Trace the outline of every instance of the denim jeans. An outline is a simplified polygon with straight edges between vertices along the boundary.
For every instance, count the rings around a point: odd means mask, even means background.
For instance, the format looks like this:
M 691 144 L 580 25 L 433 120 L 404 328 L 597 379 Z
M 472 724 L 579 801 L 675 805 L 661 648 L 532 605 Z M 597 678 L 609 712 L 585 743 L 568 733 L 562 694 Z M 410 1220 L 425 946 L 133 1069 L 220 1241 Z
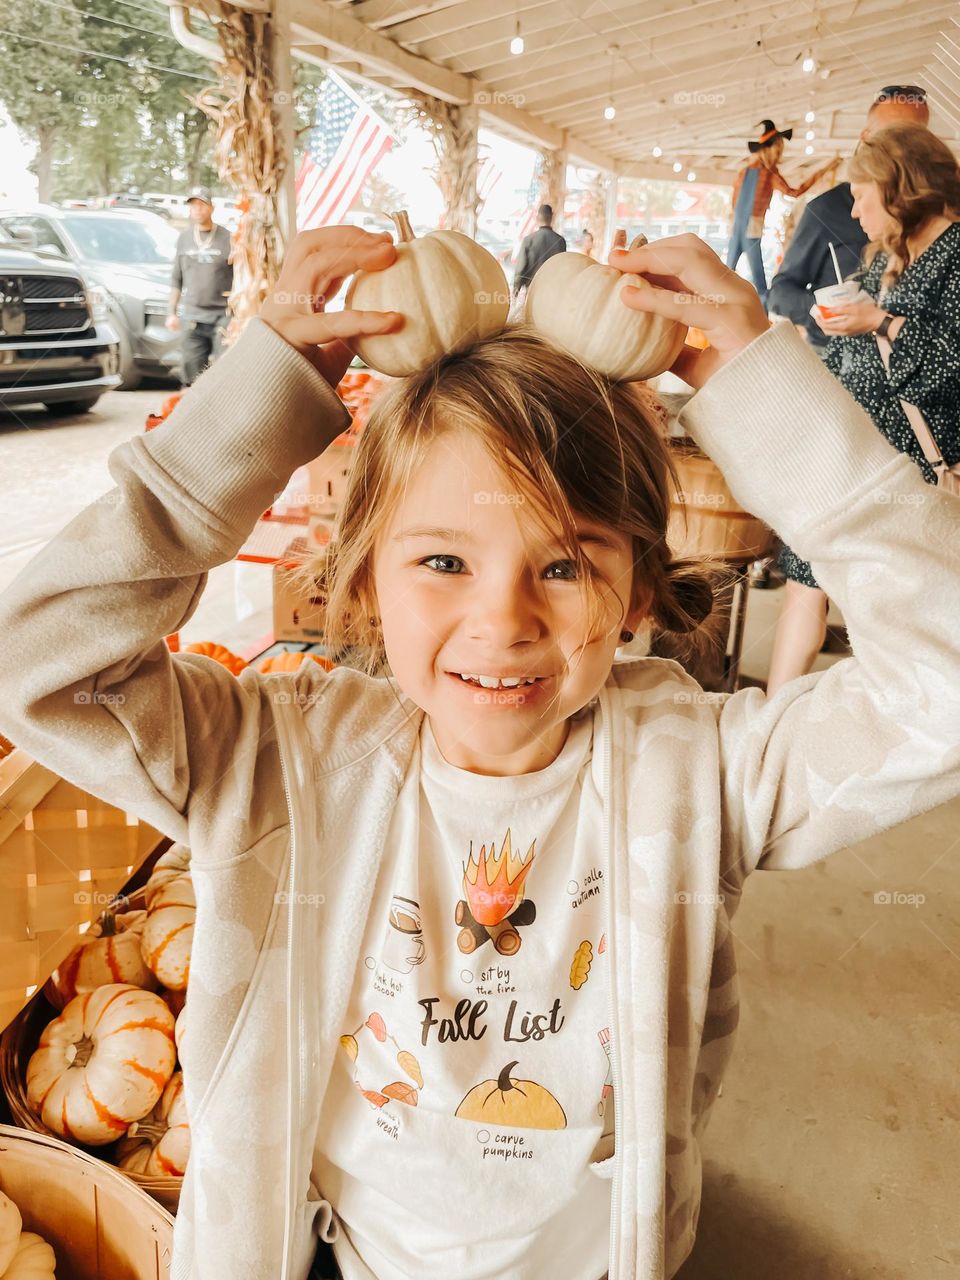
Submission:
M 768 289 L 759 239 L 749 239 L 734 226 L 728 249 L 727 266 L 735 269 L 742 254 L 746 252 L 751 273 L 757 292 L 766 307 Z
M 183 365 L 183 381 L 186 386 L 191 385 L 209 364 L 221 354 L 223 333 L 227 325 L 226 312 L 213 321 L 182 319 L 182 343 L 181 350 Z

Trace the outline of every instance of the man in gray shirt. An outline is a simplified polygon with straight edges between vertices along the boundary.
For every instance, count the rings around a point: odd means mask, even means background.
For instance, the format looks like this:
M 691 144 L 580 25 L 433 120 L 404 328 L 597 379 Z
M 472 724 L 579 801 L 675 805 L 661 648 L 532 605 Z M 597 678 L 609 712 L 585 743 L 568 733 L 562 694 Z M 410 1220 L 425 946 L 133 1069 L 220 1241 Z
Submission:
M 183 382 L 190 386 L 207 365 L 219 356 L 227 319 L 227 305 L 233 282 L 233 269 L 230 264 L 231 238 L 229 231 L 212 221 L 213 203 L 209 188 L 197 188 L 188 198 L 191 225 L 179 237 L 173 266 L 167 328 L 182 333 Z

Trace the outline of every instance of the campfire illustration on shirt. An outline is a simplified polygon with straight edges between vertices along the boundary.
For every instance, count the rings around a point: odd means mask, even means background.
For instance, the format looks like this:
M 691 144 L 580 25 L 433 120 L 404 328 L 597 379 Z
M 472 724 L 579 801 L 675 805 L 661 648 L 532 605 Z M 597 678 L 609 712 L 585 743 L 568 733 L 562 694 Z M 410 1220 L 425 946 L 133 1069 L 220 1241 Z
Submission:
M 532 924 L 536 917 L 536 905 L 524 895 L 525 882 L 535 858 L 535 839 L 523 858 L 516 857 L 512 849 L 509 827 L 499 853 L 495 853 L 494 845 L 481 845 L 479 857 L 475 857 L 471 840 L 469 859 L 464 866 L 463 887 L 465 898 L 459 901 L 455 909 L 455 922 L 461 926 L 457 941 L 460 951 L 469 955 L 491 940 L 498 953 L 507 956 L 516 954 L 523 942 L 517 928 Z

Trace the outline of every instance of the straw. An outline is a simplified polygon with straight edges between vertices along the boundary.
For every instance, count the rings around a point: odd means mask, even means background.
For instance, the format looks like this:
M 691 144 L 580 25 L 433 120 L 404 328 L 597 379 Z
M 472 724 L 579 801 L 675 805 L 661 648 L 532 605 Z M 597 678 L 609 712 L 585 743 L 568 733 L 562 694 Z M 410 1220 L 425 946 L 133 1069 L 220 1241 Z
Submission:
M 838 284 L 843 284 L 843 279 L 834 247 L 832 242 L 828 242 L 830 254 L 833 262 Z

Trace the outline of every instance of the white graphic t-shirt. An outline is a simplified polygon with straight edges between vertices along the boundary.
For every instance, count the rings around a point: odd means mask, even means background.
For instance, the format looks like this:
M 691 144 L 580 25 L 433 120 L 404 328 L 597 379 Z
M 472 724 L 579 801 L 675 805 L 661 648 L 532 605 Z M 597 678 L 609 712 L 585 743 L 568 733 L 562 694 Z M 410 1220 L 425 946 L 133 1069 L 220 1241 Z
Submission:
M 569 1280 L 601 1280 L 607 1269 L 613 1141 L 613 1093 L 608 1050 L 610 1015 L 605 949 L 606 884 L 600 863 L 602 806 L 591 776 L 593 717 L 589 709 L 573 720 L 563 751 L 546 769 L 516 777 L 487 777 L 452 766 L 441 756 L 427 718 L 394 813 L 320 1128 L 312 1175 L 342 1222 L 334 1253 L 346 1280 L 539 1280 L 554 1274 Z

